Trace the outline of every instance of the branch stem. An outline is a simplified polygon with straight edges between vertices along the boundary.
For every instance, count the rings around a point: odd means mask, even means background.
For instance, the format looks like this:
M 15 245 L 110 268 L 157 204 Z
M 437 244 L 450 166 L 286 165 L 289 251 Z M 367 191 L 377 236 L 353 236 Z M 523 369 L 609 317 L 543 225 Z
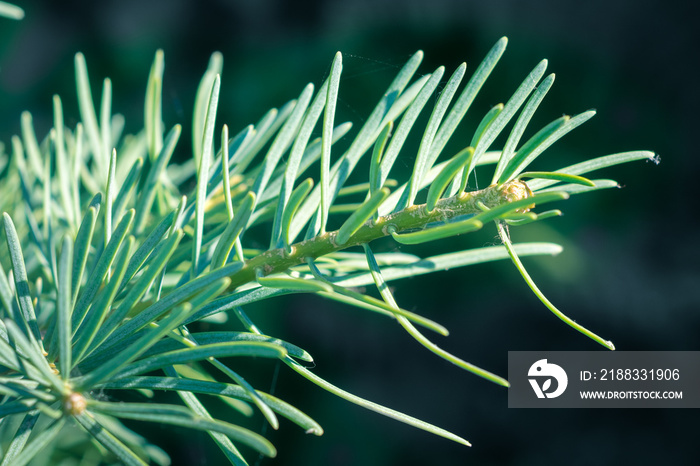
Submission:
M 365 244 L 377 239 L 390 235 L 392 230 L 398 233 L 424 228 L 431 223 L 442 222 L 465 215 L 482 213 L 478 205 L 484 205 L 490 209 L 518 199 L 513 199 L 513 185 L 527 185 L 522 181 L 513 180 L 501 185 L 494 185 L 481 190 L 464 193 L 438 201 L 433 211 L 427 211 L 425 204 L 410 206 L 400 211 L 375 219 L 370 219 L 343 244 L 339 246 L 335 241 L 338 231 L 327 232 L 310 239 L 293 244 L 288 252 L 283 248 L 271 249 L 246 261 L 244 266 L 231 276 L 229 291 L 256 280 L 256 270 L 261 270 L 264 276 L 283 272 L 294 266 L 302 264 L 309 258 L 317 258 L 344 249 Z M 528 189 L 519 192 L 529 193 Z

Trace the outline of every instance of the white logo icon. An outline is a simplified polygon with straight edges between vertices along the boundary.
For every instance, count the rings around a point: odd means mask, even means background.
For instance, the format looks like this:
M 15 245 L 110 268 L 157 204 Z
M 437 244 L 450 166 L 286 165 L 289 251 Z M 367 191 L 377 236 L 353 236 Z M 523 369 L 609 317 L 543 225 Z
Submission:
M 528 379 L 538 398 L 555 398 L 561 395 L 566 389 L 568 382 L 568 378 L 566 373 L 563 368 L 555 364 L 548 363 L 546 359 L 542 359 L 535 362 L 530 368 L 528 372 L 528 377 L 537 377 Z M 548 392 L 551 387 L 553 378 L 557 383 L 555 391 Z M 541 387 L 537 378 L 544 379 Z

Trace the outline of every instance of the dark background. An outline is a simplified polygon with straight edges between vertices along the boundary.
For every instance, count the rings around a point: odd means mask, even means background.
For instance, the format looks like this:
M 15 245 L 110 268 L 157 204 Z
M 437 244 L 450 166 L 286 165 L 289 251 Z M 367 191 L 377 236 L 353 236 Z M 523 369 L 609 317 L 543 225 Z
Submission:
M 661 154 L 661 165 L 639 162 L 599 174 L 619 180 L 626 188 L 577 197 L 562 205 L 565 217 L 513 231 L 515 241 L 558 241 L 566 247 L 560 257 L 526 259 L 526 265 L 547 296 L 568 315 L 616 344 L 619 350 L 700 350 L 697 335 L 700 328 L 696 179 L 699 156 L 692 140 L 699 101 L 697 88 L 698 30 L 692 2 L 590 0 L 586 2 L 419 0 L 400 2 L 386 0 L 287 2 L 282 0 L 248 1 L 131 0 L 96 2 L 18 2 L 28 13 L 22 22 L 0 21 L 0 139 L 6 143 L 19 131 L 19 114 L 26 109 L 34 114 L 38 134 L 45 134 L 51 123 L 51 95 L 58 92 L 63 97 L 67 126 L 78 122 L 72 58 L 77 50 L 85 53 L 95 95 L 102 77 L 112 77 L 115 111 L 125 114 L 129 132 L 142 126 L 145 83 L 156 48 L 165 49 L 164 118 L 167 128 L 182 122 L 188 135 L 195 90 L 212 51 L 222 51 L 225 59 L 218 121 L 235 130 L 255 121 L 267 110 L 297 96 L 308 81 L 321 85 L 337 49 L 345 54 L 337 121 L 353 120 L 357 130 L 401 65 L 417 48 L 426 51 L 421 73 L 445 64 L 447 77 L 464 60 L 469 76 L 494 42 L 503 35 L 510 37 L 509 47 L 460 128 L 465 139 L 491 105 L 505 101 L 539 59 L 546 57 L 558 78 L 533 123 L 539 127 L 561 115 L 597 108 L 598 116 L 551 148 L 538 160 L 538 168 L 555 169 L 588 158 L 626 150 L 647 149 Z M 694 410 L 508 410 L 507 390 L 464 372 L 427 352 L 389 321 L 317 298 L 279 300 L 249 310 L 265 331 L 303 346 L 317 359 L 315 372 L 349 391 L 444 427 L 470 440 L 474 446 L 466 448 L 343 402 L 281 367 L 274 392 L 317 419 L 327 431 L 322 438 L 310 437 L 284 420 L 279 431 L 268 433 L 280 452 L 277 461 L 264 460 L 259 464 L 403 465 L 408 464 L 697 464 L 696 436 L 698 413 Z M 395 294 L 401 306 L 440 321 L 451 330 L 450 338 L 435 340 L 455 355 L 505 376 L 508 350 L 603 350 L 558 320 L 531 294 L 510 263 L 500 262 L 397 282 Z M 158 432 L 158 443 L 169 451 L 176 464 L 219 464 L 224 459 L 205 435 L 178 430 Z M 443 251 L 497 243 L 494 229 L 454 239 Z M 275 365 L 245 374 L 264 390 L 272 384 Z M 187 157 L 191 141 L 182 139 L 177 157 Z M 398 166 L 413 165 L 405 150 Z M 438 252 L 404 247 L 404 251 L 422 254 Z M 258 415 L 250 424 L 258 430 L 263 421 Z

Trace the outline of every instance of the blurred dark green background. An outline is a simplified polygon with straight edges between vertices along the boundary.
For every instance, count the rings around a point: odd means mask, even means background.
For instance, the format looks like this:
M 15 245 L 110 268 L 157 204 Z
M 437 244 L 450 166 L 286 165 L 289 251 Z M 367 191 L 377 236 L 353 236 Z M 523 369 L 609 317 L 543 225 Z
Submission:
M 700 288 L 697 197 L 698 153 L 692 138 L 698 123 L 698 16 L 691 2 L 590 0 L 586 2 L 418 0 L 401 2 L 380 0 L 288 2 L 281 0 L 247 1 L 130 0 L 95 2 L 18 2 L 28 13 L 22 22 L 0 21 L 0 140 L 7 143 L 19 130 L 19 114 L 26 109 L 34 114 L 38 133 L 45 134 L 51 123 L 51 95 L 61 94 L 69 127 L 78 122 L 72 59 L 76 51 L 85 53 L 93 84 L 109 75 L 114 87 L 114 110 L 125 115 L 129 132 L 142 126 L 145 83 L 156 48 L 165 50 L 164 119 L 167 127 L 182 122 L 188 135 L 195 90 L 212 51 L 220 50 L 225 56 L 219 119 L 235 130 L 255 121 L 267 110 L 297 96 L 306 82 L 322 83 L 337 49 L 345 54 L 337 121 L 353 120 L 358 128 L 403 62 L 418 48 L 425 51 L 422 73 L 446 64 L 446 77 L 465 59 L 468 76 L 498 37 L 508 35 L 509 48 L 460 128 L 462 141 L 468 141 L 479 119 L 492 105 L 505 101 L 539 59 L 546 57 L 558 79 L 533 122 L 540 127 L 559 116 L 596 108 L 598 116 L 548 150 L 536 163 L 540 169 L 554 169 L 592 157 L 634 149 L 650 149 L 661 155 L 661 165 L 640 162 L 598 174 L 619 180 L 626 189 L 595 193 L 563 203 L 565 217 L 513 231 L 514 241 L 560 241 L 566 251 L 557 258 L 526 259 L 526 265 L 547 296 L 568 315 L 610 340 L 621 350 L 700 350 Z M 436 424 L 469 439 L 475 446 L 467 449 L 339 400 L 281 367 L 274 392 L 316 418 L 327 431 L 321 438 L 307 436 L 287 421 L 269 435 L 279 450 L 278 460 L 259 464 L 399 465 L 419 464 L 520 465 L 561 464 L 697 464 L 696 438 L 698 413 L 693 410 L 508 410 L 506 390 L 460 370 L 428 353 L 391 322 L 322 299 L 302 298 L 275 301 L 249 310 L 265 331 L 305 347 L 317 360 L 316 372 L 349 391 Z M 397 282 L 395 294 L 401 306 L 436 319 L 452 331 L 450 338 L 436 340 L 442 347 L 480 366 L 505 376 L 508 350 L 603 350 L 559 321 L 534 298 L 510 263 L 501 262 Z M 207 437 L 188 430 L 150 430 L 178 465 L 222 464 L 223 458 Z M 430 250 L 402 249 L 419 254 L 496 244 L 495 231 L 490 229 Z M 244 373 L 260 387 L 270 388 L 276 367 L 268 364 L 256 374 L 250 366 Z M 404 150 L 398 167 L 412 167 L 411 154 Z M 188 157 L 190 142 L 180 140 L 178 157 Z M 264 424 L 259 416 L 252 420 L 253 429 Z M 384 242 L 377 249 L 396 247 Z

